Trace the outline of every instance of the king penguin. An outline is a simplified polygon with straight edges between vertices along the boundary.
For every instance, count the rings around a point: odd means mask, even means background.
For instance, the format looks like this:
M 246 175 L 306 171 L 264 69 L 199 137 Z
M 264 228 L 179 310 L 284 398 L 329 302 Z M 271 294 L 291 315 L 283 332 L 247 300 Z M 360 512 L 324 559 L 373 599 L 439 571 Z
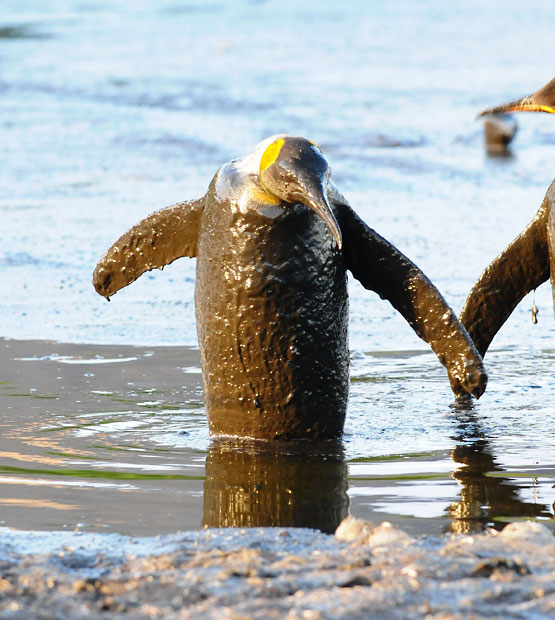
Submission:
M 474 341 L 481 355 L 485 354 L 493 338 L 524 296 L 550 278 L 555 301 L 555 181 L 553 181 L 547 192 L 539 209 L 530 223 L 484 271 L 471 289 L 461 312 L 460 319 Z M 493 114 L 502 114 L 515 111 L 544 112 L 555 114 L 555 78 L 533 94 L 480 112 L 478 117 Z
M 341 437 L 347 408 L 349 378 L 347 269 L 366 287 L 391 302 L 423 340 L 429 343 L 448 373 L 454 394 L 481 396 L 487 380 L 482 361 L 464 327 L 428 278 L 405 256 L 361 220 L 331 181 L 329 164 L 315 143 L 300 137 L 277 135 L 262 142 L 249 155 L 222 165 L 216 173 L 204 197 L 159 210 L 128 230 L 106 253 L 96 267 L 92 281 L 98 293 L 108 298 L 149 270 L 162 267 L 181 257 L 197 257 L 195 299 L 196 321 L 200 349 L 205 405 L 211 434 L 268 439 L 327 439 Z

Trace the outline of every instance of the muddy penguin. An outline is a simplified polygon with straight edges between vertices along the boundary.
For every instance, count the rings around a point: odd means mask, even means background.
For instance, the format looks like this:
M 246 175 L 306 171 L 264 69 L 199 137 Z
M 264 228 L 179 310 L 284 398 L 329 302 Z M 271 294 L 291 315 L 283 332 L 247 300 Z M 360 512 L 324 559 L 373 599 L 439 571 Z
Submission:
M 330 168 L 318 146 L 303 138 L 279 135 L 261 142 L 250 155 L 224 164 L 215 175 L 204 198 L 182 203 L 155 212 L 123 235 L 99 261 L 92 280 L 99 294 L 109 297 L 150 269 L 163 267 L 181 256 L 197 257 L 195 303 L 206 409 L 211 434 L 263 438 L 335 438 L 342 434 L 347 404 L 349 379 L 347 269 L 367 288 L 388 299 L 424 340 L 428 342 L 447 369 L 454 394 L 481 395 L 487 382 L 481 359 L 467 333 L 435 287 L 412 262 L 370 228 L 355 213 L 330 180 Z
M 460 319 L 473 339 L 481 355 L 485 354 L 493 338 L 524 296 L 550 278 L 555 296 L 555 214 L 553 213 L 555 201 L 555 180 L 549 188 L 537 213 L 530 223 L 484 271 L 472 288 L 461 312 Z M 555 78 L 534 94 L 482 111 L 478 116 L 518 111 L 525 111 L 555 113 Z

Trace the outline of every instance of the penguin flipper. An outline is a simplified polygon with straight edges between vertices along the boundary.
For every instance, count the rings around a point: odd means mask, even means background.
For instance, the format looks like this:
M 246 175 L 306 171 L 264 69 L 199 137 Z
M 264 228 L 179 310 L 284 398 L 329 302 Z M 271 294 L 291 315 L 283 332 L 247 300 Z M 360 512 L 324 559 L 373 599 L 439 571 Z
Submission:
M 196 257 L 200 223 L 204 203 L 204 197 L 197 200 L 183 202 L 157 211 L 141 221 L 124 234 L 111 246 L 98 263 L 93 274 L 93 285 L 98 293 L 107 298 L 134 281 L 145 272 L 157 268 L 161 268 L 181 257 Z
M 390 243 L 365 224 L 347 204 L 335 203 L 335 212 L 343 237 L 343 252 L 347 267 L 364 287 L 379 294 L 381 298 L 386 299 L 400 312 L 420 338 L 428 342 L 440 361 L 447 369 L 452 389 L 456 396 L 461 396 L 465 393 L 479 397 L 485 389 L 487 380 L 481 357 L 467 332 L 436 288 L 420 269 Z
M 551 208 L 554 201 L 555 181 L 549 189 L 540 208 L 531 222 L 517 238 L 486 268 L 472 288 L 461 312 L 460 319 L 474 341 L 481 355 L 485 354 L 493 338 L 524 296 L 548 279 L 550 274 L 548 240 L 548 224 Z

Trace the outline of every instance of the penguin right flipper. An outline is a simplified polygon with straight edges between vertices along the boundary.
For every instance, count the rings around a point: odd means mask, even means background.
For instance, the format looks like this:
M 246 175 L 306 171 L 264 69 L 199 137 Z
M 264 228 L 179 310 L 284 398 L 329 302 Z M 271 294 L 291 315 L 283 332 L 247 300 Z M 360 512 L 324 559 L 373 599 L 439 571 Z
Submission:
M 157 211 L 138 223 L 120 237 L 109 249 L 98 263 L 93 274 L 93 284 L 99 294 L 108 298 L 124 287 L 130 284 L 147 271 L 167 265 L 181 257 L 196 257 L 200 225 L 205 197 L 196 200 L 183 202 Z
M 467 393 L 479 397 L 485 389 L 487 380 L 481 357 L 468 334 L 436 288 L 420 269 L 390 243 L 365 224 L 346 202 L 334 201 L 335 214 L 340 226 L 344 244 L 343 251 L 347 266 L 364 287 L 379 294 L 381 298 L 387 299 L 404 317 L 420 338 L 428 342 L 440 361 L 447 369 L 452 389 L 457 397 Z
M 524 296 L 547 280 L 550 274 L 548 240 L 548 223 L 551 210 L 555 197 L 555 181 L 549 189 L 535 217 L 525 229 L 484 271 L 472 288 L 461 312 L 460 319 L 474 341 L 480 353 L 484 356 L 495 335 Z

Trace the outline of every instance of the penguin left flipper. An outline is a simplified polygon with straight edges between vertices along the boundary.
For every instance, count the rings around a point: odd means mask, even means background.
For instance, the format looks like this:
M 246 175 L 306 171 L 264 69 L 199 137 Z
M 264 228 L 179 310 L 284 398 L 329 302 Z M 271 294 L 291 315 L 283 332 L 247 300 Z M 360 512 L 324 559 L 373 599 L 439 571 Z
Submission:
M 484 271 L 471 290 L 461 312 L 460 319 L 474 341 L 481 355 L 485 354 L 493 338 L 524 296 L 550 278 L 550 253 L 549 246 L 553 244 L 550 220 L 555 199 L 555 180 L 548 190 L 540 208 L 531 222 L 525 229 Z
M 203 212 L 205 197 L 196 200 L 179 203 L 157 211 L 141 221 L 120 237 L 108 250 L 98 263 L 93 274 L 93 283 L 97 292 L 107 298 L 134 281 L 145 272 L 157 268 L 161 268 L 181 257 L 196 257 L 201 216 Z
M 420 269 L 390 243 L 365 224 L 345 201 L 334 201 L 334 212 L 343 236 L 343 252 L 347 267 L 364 287 L 379 294 L 381 298 L 386 299 L 400 312 L 421 339 L 429 343 L 441 362 L 447 369 L 452 389 L 456 396 L 471 394 L 478 398 L 485 390 L 487 379 L 481 357 L 467 332 L 436 288 Z

